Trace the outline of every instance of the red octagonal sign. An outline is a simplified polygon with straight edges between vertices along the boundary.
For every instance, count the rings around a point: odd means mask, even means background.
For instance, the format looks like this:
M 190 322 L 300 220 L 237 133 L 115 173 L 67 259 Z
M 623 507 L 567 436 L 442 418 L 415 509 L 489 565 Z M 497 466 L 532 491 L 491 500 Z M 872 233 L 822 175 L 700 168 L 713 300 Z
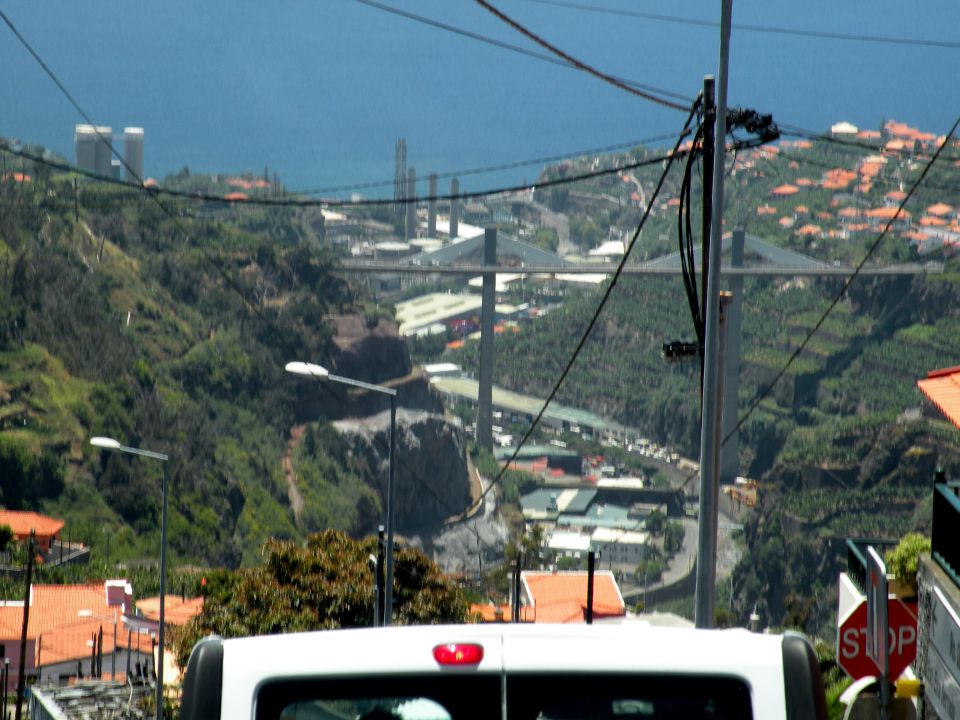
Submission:
M 870 676 L 878 676 L 880 671 L 872 659 L 867 656 L 867 613 L 865 598 L 848 614 L 839 627 L 837 660 L 842 669 L 854 679 Z M 916 657 L 917 618 L 903 602 L 896 598 L 889 598 L 888 603 L 888 621 L 889 671 L 891 680 L 897 678 Z

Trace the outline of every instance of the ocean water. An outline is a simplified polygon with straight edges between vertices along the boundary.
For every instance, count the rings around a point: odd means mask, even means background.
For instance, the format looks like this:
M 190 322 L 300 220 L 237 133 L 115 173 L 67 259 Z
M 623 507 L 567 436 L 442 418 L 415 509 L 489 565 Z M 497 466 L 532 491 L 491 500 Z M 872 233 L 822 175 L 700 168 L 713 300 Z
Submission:
M 582 73 L 351 0 L 280 0 L 276 3 L 212 0 L 144 3 L 116 0 L 23 2 L 7 3 L 3 10 L 91 118 L 118 131 L 128 125 L 145 127 L 145 173 L 159 179 L 184 167 L 203 172 L 275 171 L 288 188 L 305 190 L 392 180 L 396 138 L 406 137 L 409 163 L 423 179 L 430 172 L 446 173 L 642 140 L 678 132 L 685 114 L 637 98 Z M 840 119 L 873 129 L 890 117 L 942 134 L 960 112 L 960 48 L 813 37 L 735 29 L 731 43 L 730 103 L 769 112 L 781 123 L 821 131 Z M 613 14 L 612 9 L 719 22 L 720 1 L 585 0 L 565 6 L 528 0 L 500 0 L 499 7 L 569 53 L 609 73 L 693 98 L 705 75 L 717 72 L 719 30 L 715 27 Z M 842 2 L 766 3 L 734 1 L 734 23 L 820 32 L 956 41 L 960 3 L 935 0 L 908 6 L 888 0 Z M 73 126 L 84 120 L 6 26 L 0 23 L 0 134 L 49 147 L 73 159 Z M 394 8 L 538 53 L 546 53 L 469 0 L 381 0 Z M 472 192 L 535 178 L 541 164 L 462 177 L 461 186 Z M 367 194 L 392 193 L 388 185 Z

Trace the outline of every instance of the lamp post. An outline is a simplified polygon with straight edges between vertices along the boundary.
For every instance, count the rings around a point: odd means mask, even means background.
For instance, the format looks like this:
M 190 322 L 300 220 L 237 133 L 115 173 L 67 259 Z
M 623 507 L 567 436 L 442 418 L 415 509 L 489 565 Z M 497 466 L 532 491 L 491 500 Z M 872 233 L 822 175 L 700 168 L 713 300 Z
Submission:
M 318 380 L 334 382 L 384 394 L 390 396 L 390 430 L 388 483 L 387 490 L 386 525 L 387 536 L 386 540 L 385 581 L 383 625 L 388 627 L 392 622 L 393 586 L 393 552 L 394 530 L 395 480 L 396 409 L 396 390 L 383 386 L 332 374 L 325 368 L 319 365 L 297 361 L 286 363 L 285 370 L 291 373 L 311 377 Z
M 168 491 L 167 464 L 169 455 L 148 450 L 125 446 L 114 439 L 106 437 L 92 437 L 89 443 L 93 446 L 154 459 L 162 461 L 163 474 L 162 485 L 161 534 L 160 565 L 160 594 L 158 640 L 159 644 L 156 671 L 157 678 L 156 687 L 156 720 L 163 720 L 163 669 L 166 571 L 167 521 Z

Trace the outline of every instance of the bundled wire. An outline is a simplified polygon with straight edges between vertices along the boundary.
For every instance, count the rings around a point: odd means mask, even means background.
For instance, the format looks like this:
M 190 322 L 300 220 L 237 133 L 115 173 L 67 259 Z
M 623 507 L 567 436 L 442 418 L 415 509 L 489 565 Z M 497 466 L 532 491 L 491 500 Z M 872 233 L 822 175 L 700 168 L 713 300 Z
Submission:
M 699 348 L 703 347 L 705 340 L 705 320 L 697 287 L 696 266 L 692 225 L 692 181 L 694 165 L 698 156 L 701 152 L 704 133 L 704 125 L 701 119 L 693 140 L 692 151 L 688 156 L 680 189 L 677 226 L 678 238 L 678 247 L 681 264 L 681 273 Z

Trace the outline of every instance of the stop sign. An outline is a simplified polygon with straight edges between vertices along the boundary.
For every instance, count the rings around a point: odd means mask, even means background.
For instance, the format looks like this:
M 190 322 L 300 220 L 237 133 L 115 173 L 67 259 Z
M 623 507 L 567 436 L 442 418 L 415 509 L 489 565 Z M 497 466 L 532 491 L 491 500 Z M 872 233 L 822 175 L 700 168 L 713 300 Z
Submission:
M 842 669 L 854 679 L 870 676 L 878 676 L 880 672 L 876 664 L 867 654 L 867 609 L 865 598 L 849 613 L 839 626 L 837 660 Z M 917 625 L 917 618 L 905 604 L 897 598 L 889 598 L 888 603 L 888 624 L 889 670 L 891 679 L 897 678 L 916 657 Z

